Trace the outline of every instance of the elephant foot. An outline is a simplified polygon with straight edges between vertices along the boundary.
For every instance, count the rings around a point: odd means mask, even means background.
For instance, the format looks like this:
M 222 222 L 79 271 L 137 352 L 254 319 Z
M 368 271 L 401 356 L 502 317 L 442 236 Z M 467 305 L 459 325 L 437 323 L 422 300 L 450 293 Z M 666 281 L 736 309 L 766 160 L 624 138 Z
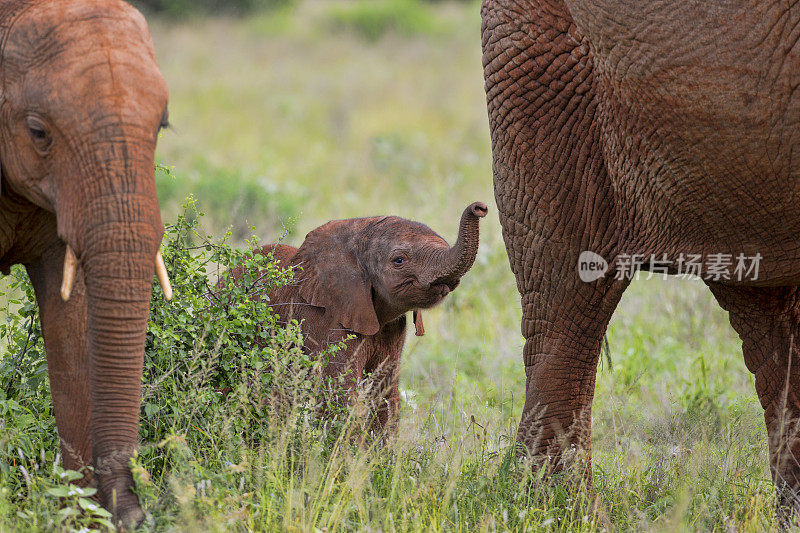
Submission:
M 543 468 L 545 469 L 545 480 L 550 483 L 568 487 L 570 491 L 592 493 L 594 489 L 591 459 L 589 451 L 575 447 L 571 447 L 566 450 L 562 450 L 559 455 L 539 456 L 534 457 L 532 464 L 534 472 Z
M 112 513 L 115 524 L 123 530 L 134 530 L 144 522 L 145 515 L 141 507 L 137 495 L 133 492 L 134 482 L 130 469 L 115 468 L 105 471 L 102 475 L 97 475 L 99 493 L 102 506 Z
M 607 511 L 599 494 L 595 491 L 591 469 L 591 459 L 588 450 L 572 447 L 564 451 L 557 457 L 540 454 L 532 455 L 530 450 L 525 444 L 518 442 L 513 453 L 518 464 L 517 472 L 518 480 L 523 481 L 527 477 L 528 490 L 553 494 L 570 494 L 569 503 L 554 504 L 563 505 L 574 512 L 593 517 L 596 522 L 609 531 L 616 529 Z
M 113 513 L 116 526 L 124 531 L 129 531 L 134 530 L 143 524 L 145 519 L 145 515 L 140 505 L 137 496 L 128 488 L 126 487 L 121 490 L 114 490 L 110 493 L 110 497 L 105 500 L 104 507 L 108 509 Z
M 776 486 L 777 496 L 776 510 L 775 511 L 776 521 L 780 529 L 786 531 L 791 530 L 800 523 L 800 497 L 797 490 L 793 489 L 788 485 L 784 484 L 783 486 Z
M 128 510 L 126 513 L 118 513 L 116 523 L 118 528 L 123 531 L 132 531 L 140 527 L 144 523 L 145 517 L 143 510 L 139 507 L 137 502 L 136 507 Z

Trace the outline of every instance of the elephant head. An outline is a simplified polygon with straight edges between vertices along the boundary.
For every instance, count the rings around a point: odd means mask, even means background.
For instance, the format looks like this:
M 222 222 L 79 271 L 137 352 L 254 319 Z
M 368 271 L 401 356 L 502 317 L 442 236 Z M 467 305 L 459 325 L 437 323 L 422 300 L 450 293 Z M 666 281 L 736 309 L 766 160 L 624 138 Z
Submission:
M 159 262 L 159 278 L 167 281 L 158 249 L 163 233 L 154 180 L 154 152 L 159 131 L 167 122 L 167 86 L 157 66 L 152 42 L 144 18 L 127 3 L 117 0 L 46 1 L 4 2 L 0 9 L 0 160 L 2 164 L 2 195 L 12 195 L 30 207 L 31 216 L 55 218 L 51 226 L 64 256 L 63 280 L 45 280 L 44 286 L 62 282 L 61 297 L 69 299 L 76 272 L 82 272 L 85 285 L 85 330 L 73 334 L 86 336 L 90 396 L 80 408 L 91 410 L 91 448 L 101 501 L 126 523 L 142 517 L 138 502 L 131 490 L 132 478 L 127 464 L 137 442 L 141 371 L 154 265 Z M 15 242 L 50 242 L 44 229 L 39 234 L 16 237 Z
M 480 202 L 475 202 L 466 208 L 462 214 L 457 241 L 453 247 L 424 224 L 397 217 L 377 217 L 332 221 L 310 232 L 291 262 L 303 268 L 300 278 L 300 294 L 308 303 L 325 309 L 331 327 L 340 327 L 365 335 L 374 335 L 386 324 L 410 311 L 414 311 L 418 335 L 423 333 L 420 310 L 435 306 L 458 285 L 462 276 L 471 268 L 477 253 L 479 234 L 479 219 L 487 214 L 487 206 Z

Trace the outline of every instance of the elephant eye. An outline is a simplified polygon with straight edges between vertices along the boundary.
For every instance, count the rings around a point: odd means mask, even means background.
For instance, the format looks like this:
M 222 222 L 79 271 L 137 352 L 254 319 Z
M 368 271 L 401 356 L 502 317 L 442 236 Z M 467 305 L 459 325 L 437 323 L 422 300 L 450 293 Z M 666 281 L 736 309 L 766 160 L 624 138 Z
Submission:
M 38 140 L 39 139 L 45 139 L 46 137 L 46 133 L 44 130 L 34 127 L 30 127 L 29 130 L 31 137 Z
M 405 260 L 402 256 L 397 256 L 399 257 L 395 257 L 392 261 L 394 264 L 399 266 L 400 265 L 404 264 Z
M 51 140 L 44 124 L 41 120 L 31 115 L 27 120 L 28 132 L 37 150 L 41 154 L 46 153 L 49 149 L 51 144 Z

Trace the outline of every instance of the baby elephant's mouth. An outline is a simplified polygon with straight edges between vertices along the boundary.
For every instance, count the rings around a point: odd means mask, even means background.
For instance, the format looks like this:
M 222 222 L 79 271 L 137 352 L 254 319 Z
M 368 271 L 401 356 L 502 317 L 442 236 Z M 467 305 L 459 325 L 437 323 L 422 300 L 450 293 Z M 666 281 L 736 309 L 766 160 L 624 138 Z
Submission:
M 416 284 L 416 294 L 408 301 L 415 301 L 413 307 L 420 309 L 426 309 L 431 308 L 437 305 L 449 294 L 453 291 L 458 284 L 458 281 L 450 281 L 446 282 L 436 282 L 428 284 Z
M 436 285 L 432 285 L 431 289 L 435 295 L 436 295 L 440 298 L 444 298 L 448 294 L 451 292 L 451 288 L 446 284 L 438 284 Z
M 430 290 L 431 294 L 435 296 L 437 303 L 455 289 L 458 284 L 458 281 L 453 281 L 446 283 L 435 283 L 430 286 Z

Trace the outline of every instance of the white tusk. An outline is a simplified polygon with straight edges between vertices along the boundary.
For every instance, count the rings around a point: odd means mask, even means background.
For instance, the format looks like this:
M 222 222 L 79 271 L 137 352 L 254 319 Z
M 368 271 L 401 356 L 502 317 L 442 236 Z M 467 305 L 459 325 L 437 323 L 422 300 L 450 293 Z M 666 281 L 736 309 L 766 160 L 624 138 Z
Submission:
M 155 267 L 158 280 L 161 285 L 164 296 L 166 300 L 171 300 L 173 293 L 167 271 L 160 249 L 156 254 L 155 259 Z
M 67 244 L 64 262 L 62 283 L 61 290 L 61 296 L 63 301 L 68 301 L 70 297 L 75 277 L 77 264 L 77 259 L 73 251 L 69 245 Z

